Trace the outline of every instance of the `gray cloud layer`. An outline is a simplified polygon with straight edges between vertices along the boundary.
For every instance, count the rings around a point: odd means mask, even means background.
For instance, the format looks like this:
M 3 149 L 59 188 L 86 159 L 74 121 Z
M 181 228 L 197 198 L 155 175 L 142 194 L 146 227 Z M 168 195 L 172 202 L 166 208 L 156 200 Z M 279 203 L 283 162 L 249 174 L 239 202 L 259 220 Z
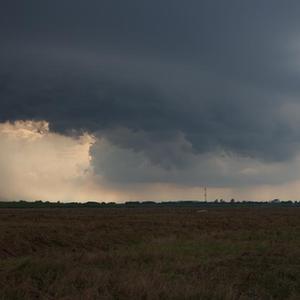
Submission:
M 297 50 L 299 46 L 300 5 L 298 1 L 189 1 L 184 3 L 180 1 L 71 1 L 63 0 L 44 3 L 32 0 L 27 2 L 11 1 L 1 5 L 0 19 L 1 49 L 0 100 L 1 104 L 0 121 L 23 119 L 41 119 L 49 121 L 55 131 L 69 133 L 73 130 L 86 130 L 103 137 L 121 149 L 126 149 L 146 156 L 155 165 L 168 169 L 175 167 L 181 169 L 193 164 L 192 156 L 223 152 L 273 162 L 289 160 L 298 153 L 300 136 L 297 130 L 300 92 Z M 92 151 L 96 171 L 98 161 L 96 147 Z

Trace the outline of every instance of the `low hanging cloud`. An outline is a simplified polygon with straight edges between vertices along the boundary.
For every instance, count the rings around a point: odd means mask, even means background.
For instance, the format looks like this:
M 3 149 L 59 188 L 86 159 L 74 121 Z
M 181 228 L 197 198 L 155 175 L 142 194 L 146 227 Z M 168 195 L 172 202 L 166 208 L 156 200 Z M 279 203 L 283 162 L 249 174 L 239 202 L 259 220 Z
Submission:
M 151 145 L 151 139 L 144 135 L 144 133 L 133 133 L 121 131 L 118 129 L 116 134 L 117 136 L 122 132 L 123 137 L 126 141 L 126 146 L 117 145 L 109 139 L 104 136 L 100 139 L 96 139 L 90 150 L 91 156 L 91 162 L 95 175 L 98 175 L 107 182 L 117 185 L 128 185 L 134 188 L 135 185 L 148 183 L 155 184 L 161 183 L 192 187 L 207 186 L 225 188 L 227 187 L 232 188 L 263 185 L 273 185 L 290 182 L 297 179 L 300 160 L 299 154 L 292 160 L 288 162 L 284 161 L 276 162 L 264 162 L 258 159 L 220 152 L 201 154 L 192 151 L 189 143 L 180 135 L 170 143 L 170 141 L 155 141 L 154 145 Z M 148 143 L 147 147 L 135 148 L 128 148 L 128 141 L 137 139 L 137 138 L 144 138 Z M 179 164 L 173 163 L 173 160 L 178 161 L 180 158 L 185 160 Z M 153 157 L 155 151 L 150 148 L 155 147 L 158 155 Z M 161 156 L 159 151 L 170 154 Z M 147 153 L 151 150 L 151 154 Z

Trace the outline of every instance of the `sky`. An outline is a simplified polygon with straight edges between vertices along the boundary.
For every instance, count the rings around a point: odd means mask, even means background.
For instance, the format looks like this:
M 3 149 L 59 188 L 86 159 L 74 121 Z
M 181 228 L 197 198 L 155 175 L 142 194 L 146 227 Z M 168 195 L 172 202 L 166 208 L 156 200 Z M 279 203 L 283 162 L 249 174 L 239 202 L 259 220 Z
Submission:
M 292 0 L 226 0 L 168 0 L 162 1 L 129 0 L 76 0 L 28 1 L 10 0 L 0 2 L 0 200 L 97 201 L 163 200 L 202 199 L 204 187 L 208 188 L 208 199 L 270 200 L 274 198 L 300 200 L 300 2 Z

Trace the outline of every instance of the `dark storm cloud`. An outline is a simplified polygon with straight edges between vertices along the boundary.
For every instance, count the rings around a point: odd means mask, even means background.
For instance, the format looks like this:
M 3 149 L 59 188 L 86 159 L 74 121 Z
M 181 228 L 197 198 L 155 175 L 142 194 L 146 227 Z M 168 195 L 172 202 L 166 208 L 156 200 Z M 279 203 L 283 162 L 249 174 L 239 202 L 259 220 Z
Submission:
M 271 161 L 289 159 L 299 148 L 299 134 L 288 121 L 289 116 L 281 114 L 282 108 L 288 101 L 297 103 L 300 95 L 298 70 L 292 63 L 293 46 L 297 45 L 300 5 L 297 1 L 141 1 L 61 1 L 42 2 L 38 1 L 11 1 L 3 3 L 0 11 L 1 55 L 0 96 L 1 101 L 0 120 L 28 119 L 47 119 L 56 131 L 87 130 L 103 136 L 116 145 L 146 154 L 155 163 L 164 164 L 166 155 L 179 136 L 183 137 L 165 165 L 184 165 L 183 152 L 202 153 L 225 151 Z M 128 128 L 130 133 L 125 137 L 119 134 L 119 128 Z

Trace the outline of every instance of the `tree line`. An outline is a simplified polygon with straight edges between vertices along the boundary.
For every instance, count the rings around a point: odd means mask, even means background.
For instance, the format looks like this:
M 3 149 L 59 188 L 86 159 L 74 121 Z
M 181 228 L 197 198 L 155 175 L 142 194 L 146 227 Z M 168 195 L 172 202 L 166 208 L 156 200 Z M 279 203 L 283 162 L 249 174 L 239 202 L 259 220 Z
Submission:
M 291 206 L 300 206 L 300 201 L 294 201 L 290 200 L 282 201 L 278 199 L 274 199 L 269 201 L 252 201 L 229 199 L 231 200 L 217 199 L 213 201 L 180 200 L 182 201 L 165 201 L 161 202 L 153 201 L 129 201 L 121 203 L 111 202 L 102 202 L 90 201 L 82 203 L 80 202 L 61 202 L 59 201 L 55 202 L 36 200 L 38 201 L 27 201 L 23 200 L 15 201 L 0 201 L 0 208 L 122 208 L 145 207 L 224 207 L 231 207 L 257 206 L 261 207 L 266 206 L 268 207 L 273 206 L 284 206 L 282 207 Z

